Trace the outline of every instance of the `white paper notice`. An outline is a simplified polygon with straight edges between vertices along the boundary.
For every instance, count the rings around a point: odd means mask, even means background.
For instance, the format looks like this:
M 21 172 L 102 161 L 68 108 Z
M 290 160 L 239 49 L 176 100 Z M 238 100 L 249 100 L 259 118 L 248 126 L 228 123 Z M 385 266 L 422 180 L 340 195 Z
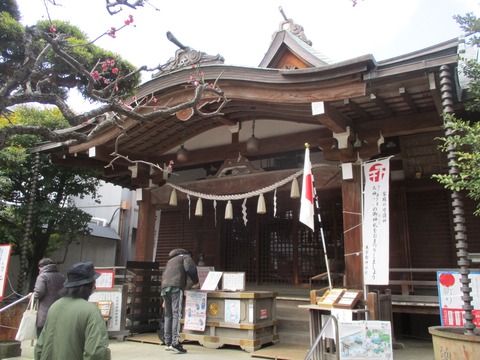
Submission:
M 223 272 L 220 272 L 210 271 L 207 276 L 201 288 L 201 290 L 208 290 L 212 291 L 216 290 L 219 282 L 222 276 Z
M 223 276 L 223 290 L 236 291 L 242 291 L 244 290 L 245 280 L 245 274 L 246 273 L 243 272 L 239 273 L 224 273 Z

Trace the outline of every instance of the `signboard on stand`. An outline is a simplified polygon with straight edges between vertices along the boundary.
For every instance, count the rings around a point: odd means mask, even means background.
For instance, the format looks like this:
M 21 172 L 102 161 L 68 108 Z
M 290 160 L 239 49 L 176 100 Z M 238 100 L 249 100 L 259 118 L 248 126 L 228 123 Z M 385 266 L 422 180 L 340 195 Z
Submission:
M 464 326 L 465 321 L 463 317 L 464 311 L 462 308 L 463 302 L 461 298 L 464 294 L 460 291 L 462 285 L 460 281 L 461 277 L 460 273 L 455 271 L 437 271 L 437 275 L 439 302 L 441 319 L 441 326 Z M 471 281 L 470 286 L 472 290 L 471 295 L 473 299 L 472 305 L 475 309 L 471 312 L 474 316 L 473 322 L 478 328 L 480 325 L 480 271 L 471 271 L 469 277 Z
M 10 243 L 5 245 L 0 245 L 0 299 L 1 301 L 4 297 L 6 284 L 7 280 L 8 272 L 8 267 L 10 256 L 11 251 L 11 247 Z
M 89 301 L 97 303 L 99 301 L 111 301 L 110 314 L 110 318 L 108 322 L 108 331 L 120 331 L 121 329 L 122 305 L 122 289 L 123 288 L 119 287 L 108 290 L 101 291 L 96 291 L 89 297 Z

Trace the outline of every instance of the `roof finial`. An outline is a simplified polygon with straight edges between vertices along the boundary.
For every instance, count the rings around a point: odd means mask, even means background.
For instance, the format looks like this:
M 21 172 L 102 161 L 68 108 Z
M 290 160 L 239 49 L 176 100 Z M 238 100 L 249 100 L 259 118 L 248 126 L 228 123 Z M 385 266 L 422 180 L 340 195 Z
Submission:
M 280 23 L 280 26 L 279 31 L 287 30 L 288 31 L 293 35 L 297 37 L 303 41 L 310 46 L 312 46 L 312 42 L 305 37 L 303 26 L 294 23 L 293 19 L 288 19 L 286 15 L 281 6 L 279 6 L 279 10 L 284 19 L 284 21 Z
M 176 45 L 181 49 L 185 49 L 188 48 L 181 43 L 176 38 L 170 31 L 167 31 L 166 35 L 168 40 L 172 42 L 172 43 Z
M 282 7 L 280 6 L 279 5 L 279 10 L 283 17 L 285 21 L 288 21 L 288 19 L 285 14 Z

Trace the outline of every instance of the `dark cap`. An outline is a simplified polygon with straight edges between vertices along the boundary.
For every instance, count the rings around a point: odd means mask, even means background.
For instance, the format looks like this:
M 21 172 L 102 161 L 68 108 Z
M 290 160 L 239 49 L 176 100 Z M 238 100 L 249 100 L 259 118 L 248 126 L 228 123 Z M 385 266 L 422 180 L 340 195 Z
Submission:
M 67 272 L 67 279 L 64 283 L 64 287 L 68 288 L 80 286 L 86 284 L 91 283 L 97 279 L 101 274 L 96 272 L 94 268 L 93 264 L 90 260 L 89 262 L 78 263 L 73 265 Z
M 54 264 L 53 260 L 52 260 L 49 258 L 42 258 L 38 263 L 38 267 L 43 267 L 47 265 Z
M 179 255 L 189 255 L 190 253 L 190 252 L 184 249 L 180 248 L 176 249 L 174 249 L 170 251 L 169 256 L 169 258 L 172 258 Z

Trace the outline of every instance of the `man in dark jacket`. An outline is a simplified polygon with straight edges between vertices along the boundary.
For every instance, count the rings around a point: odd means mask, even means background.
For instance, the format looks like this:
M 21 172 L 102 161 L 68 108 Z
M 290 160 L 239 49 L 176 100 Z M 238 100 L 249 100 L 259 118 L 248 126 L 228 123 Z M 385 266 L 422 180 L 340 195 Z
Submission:
M 187 284 L 187 278 L 188 276 L 195 286 L 199 281 L 196 265 L 190 255 L 190 252 L 184 249 L 174 249 L 169 254 L 169 258 L 162 276 L 161 294 L 164 301 L 165 320 L 164 329 L 164 338 L 166 346 L 166 350 L 173 350 L 179 353 L 185 353 L 187 352 L 179 341 L 180 324 L 180 320 L 182 316 L 183 302 L 183 294 Z

